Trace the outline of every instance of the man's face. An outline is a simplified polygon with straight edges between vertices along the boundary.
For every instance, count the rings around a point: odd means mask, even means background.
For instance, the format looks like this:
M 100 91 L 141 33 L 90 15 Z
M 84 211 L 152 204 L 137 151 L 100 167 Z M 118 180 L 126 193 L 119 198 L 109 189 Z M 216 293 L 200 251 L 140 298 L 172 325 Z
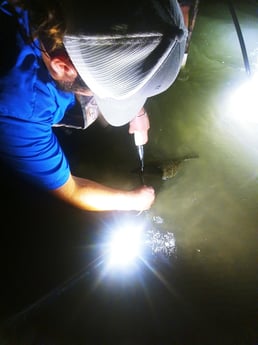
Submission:
M 81 94 L 86 96 L 90 96 L 94 94 L 91 91 L 84 82 L 78 74 L 73 81 L 69 81 L 61 80 L 56 81 L 57 84 L 60 89 L 64 91 L 76 93 Z

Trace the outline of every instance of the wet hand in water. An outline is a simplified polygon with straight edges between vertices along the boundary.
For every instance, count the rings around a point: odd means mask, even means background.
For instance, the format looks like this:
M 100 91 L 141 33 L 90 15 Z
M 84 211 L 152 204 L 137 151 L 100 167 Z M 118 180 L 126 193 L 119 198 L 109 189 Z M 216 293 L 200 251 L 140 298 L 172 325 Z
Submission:
M 130 122 L 129 127 L 129 133 L 131 134 L 135 134 L 137 138 L 137 142 L 136 145 L 143 145 L 147 143 L 148 139 L 148 131 L 150 127 L 150 124 L 148 115 L 144 108 L 142 108 L 136 117 Z
M 150 208 L 154 202 L 155 198 L 155 192 L 153 188 L 148 186 L 141 186 L 133 191 L 134 197 L 134 209 L 138 211 L 141 211 L 150 209 Z

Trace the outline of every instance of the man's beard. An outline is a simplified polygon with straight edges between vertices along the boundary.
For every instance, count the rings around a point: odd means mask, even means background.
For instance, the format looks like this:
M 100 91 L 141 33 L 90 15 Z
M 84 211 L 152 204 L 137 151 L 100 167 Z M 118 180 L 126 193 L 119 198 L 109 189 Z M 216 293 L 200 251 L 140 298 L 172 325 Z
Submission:
M 80 93 L 84 93 L 88 91 L 89 91 L 89 89 L 82 79 L 78 74 L 77 76 L 74 80 L 70 82 L 66 81 L 56 81 L 57 84 L 60 89 L 67 92 Z

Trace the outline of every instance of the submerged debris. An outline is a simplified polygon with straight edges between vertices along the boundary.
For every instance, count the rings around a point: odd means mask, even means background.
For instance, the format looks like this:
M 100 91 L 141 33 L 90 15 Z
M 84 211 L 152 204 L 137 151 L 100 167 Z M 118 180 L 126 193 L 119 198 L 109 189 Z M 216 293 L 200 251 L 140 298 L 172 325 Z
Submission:
M 151 248 L 152 252 L 154 255 L 158 254 L 162 254 L 166 256 L 172 256 L 176 251 L 176 243 L 174 234 L 170 232 L 161 232 L 160 230 L 156 229 L 151 229 L 153 230 L 148 230 L 146 233 L 146 239 L 145 244 L 149 246 Z
M 162 217 L 158 216 L 153 216 L 152 219 L 155 224 L 163 224 L 164 221 Z

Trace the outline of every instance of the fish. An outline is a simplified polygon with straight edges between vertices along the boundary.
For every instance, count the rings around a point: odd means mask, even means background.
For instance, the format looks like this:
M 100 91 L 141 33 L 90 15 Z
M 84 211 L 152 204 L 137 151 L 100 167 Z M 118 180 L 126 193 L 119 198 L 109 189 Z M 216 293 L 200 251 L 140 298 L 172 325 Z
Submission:
M 192 155 L 189 155 L 177 158 L 168 159 L 161 161 L 146 162 L 143 173 L 144 176 L 158 176 L 164 181 L 174 178 L 178 173 L 181 168 L 182 164 L 187 161 L 194 159 L 199 158 L 199 155 L 195 154 L 190 154 Z M 140 168 L 137 169 L 132 172 L 134 172 L 140 173 Z
M 181 165 L 185 160 L 181 160 L 177 159 L 178 160 L 166 161 L 168 162 L 163 162 L 160 168 L 162 172 L 162 180 L 167 180 L 175 177 L 177 174 Z
M 193 155 L 191 156 L 187 156 L 180 158 L 178 158 L 162 162 L 162 163 L 160 166 L 160 168 L 162 172 L 162 180 L 167 180 L 175 177 L 178 173 L 181 167 L 182 163 L 194 159 L 199 158 L 199 156 L 197 155 Z

